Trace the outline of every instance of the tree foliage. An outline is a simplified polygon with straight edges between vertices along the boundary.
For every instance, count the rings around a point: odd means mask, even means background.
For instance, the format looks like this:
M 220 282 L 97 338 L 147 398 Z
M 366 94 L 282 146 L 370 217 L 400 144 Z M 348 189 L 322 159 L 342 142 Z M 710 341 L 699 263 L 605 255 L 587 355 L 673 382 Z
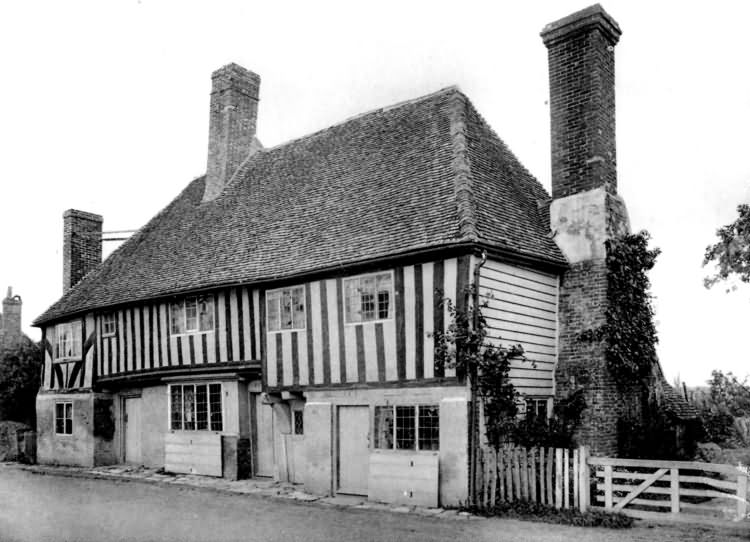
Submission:
M 707 391 L 694 394 L 693 401 L 699 411 L 706 434 L 703 439 L 722 445 L 745 445 L 750 442 L 750 437 L 737 421 L 743 419 L 750 419 L 750 385 L 747 378 L 741 380 L 731 372 L 725 374 L 721 371 L 713 370 L 711 379 L 708 381 L 709 387 Z
M 0 420 L 11 420 L 26 423 L 33 427 L 35 423 L 35 402 L 40 383 L 40 375 L 42 360 L 42 350 L 40 346 L 25 338 L 17 346 L 4 349 L 0 354 Z
M 717 269 L 716 273 L 704 279 L 705 288 L 709 288 L 720 282 L 727 281 L 730 277 L 734 277 L 745 283 L 750 283 L 750 205 L 742 204 L 737 207 L 738 218 L 733 222 L 717 230 L 718 242 L 706 248 L 703 264 L 705 266 L 711 263 L 716 264 Z

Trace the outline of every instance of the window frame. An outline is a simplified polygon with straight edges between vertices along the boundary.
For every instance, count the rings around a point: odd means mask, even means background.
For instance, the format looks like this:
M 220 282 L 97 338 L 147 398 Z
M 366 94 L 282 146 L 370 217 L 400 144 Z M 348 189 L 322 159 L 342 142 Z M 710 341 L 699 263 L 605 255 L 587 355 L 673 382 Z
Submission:
M 525 411 L 522 415 L 527 419 L 538 419 L 549 420 L 552 414 L 552 410 L 550 407 L 549 397 L 541 396 L 527 396 L 525 399 Z M 540 402 L 544 404 L 544 416 L 539 416 L 537 406 Z
M 300 409 L 292 409 L 292 434 L 298 436 L 304 436 L 304 411 Z M 299 427 L 300 431 L 297 431 Z M 299 424 L 297 423 L 299 419 Z
M 203 334 L 215 332 L 218 324 L 215 314 L 216 312 L 217 296 L 212 293 L 210 294 L 203 294 L 187 295 L 180 298 L 174 298 L 167 303 L 168 322 L 169 336 L 172 337 Z M 211 316 L 211 329 L 201 329 L 199 306 L 201 298 L 205 298 L 211 301 Z M 195 316 L 196 328 L 187 330 L 187 301 L 195 298 Z M 173 313 L 173 306 L 178 303 L 181 308 L 181 315 L 184 331 L 176 332 L 174 330 L 173 322 L 174 318 Z
M 80 360 L 83 356 L 83 341 L 82 337 L 83 329 L 83 324 L 81 318 L 56 324 L 55 329 L 54 361 L 59 362 L 73 360 Z M 60 340 L 62 336 L 61 329 L 66 327 L 70 327 L 72 342 L 75 351 L 70 355 L 60 355 Z
M 102 325 L 101 323 L 102 335 L 103 338 L 113 337 L 117 335 L 117 315 L 115 311 L 110 311 L 102 314 L 101 319 Z M 112 319 L 111 323 L 113 328 L 111 331 L 106 331 L 108 322 L 108 317 Z
M 55 401 L 54 420 L 55 436 L 72 436 L 73 434 L 74 406 L 73 401 Z M 62 406 L 63 410 L 63 418 L 58 418 L 58 406 Z M 58 432 L 58 420 L 62 420 L 63 424 L 63 432 Z M 67 431 L 68 426 L 67 422 L 70 422 L 70 432 Z M 70 417 L 66 416 L 69 412 Z M 68 411 L 67 406 L 71 409 Z
M 373 435 L 371 449 L 376 452 L 393 453 L 431 453 L 440 452 L 440 407 L 439 403 L 395 403 L 393 404 L 382 404 L 374 405 L 372 417 L 372 427 Z M 420 448 L 420 416 L 422 408 L 431 408 L 436 410 L 437 414 L 437 431 L 436 448 Z M 398 409 L 403 409 L 408 408 L 412 409 L 413 417 L 413 448 L 400 448 L 398 445 L 399 440 Z M 377 409 L 384 408 L 390 409 L 392 413 L 392 418 L 391 447 L 379 447 L 379 435 L 377 432 Z M 432 425 L 431 429 L 436 428 Z
M 171 432 L 190 432 L 213 433 L 223 433 L 226 425 L 225 405 L 225 390 L 221 381 L 208 380 L 197 382 L 184 382 L 170 383 L 167 388 L 167 414 L 168 430 Z M 219 395 L 221 403 L 220 410 L 218 411 L 221 415 L 221 429 L 212 429 L 212 422 L 211 417 L 214 413 L 211 408 L 211 396 L 210 387 L 213 385 L 219 385 Z M 206 419 L 207 427 L 204 429 L 197 429 L 198 421 L 197 416 L 198 412 L 197 389 L 198 386 L 206 386 Z M 185 396 L 184 389 L 191 386 L 193 390 L 193 403 L 192 408 L 194 429 L 185 429 Z M 180 402 L 181 411 L 180 424 L 180 428 L 174 428 L 173 416 L 172 389 L 178 387 L 181 389 Z
M 388 270 L 371 272 L 343 278 L 342 283 L 342 302 L 343 320 L 345 326 L 351 326 L 391 321 L 395 319 L 395 277 L 394 270 L 390 269 Z M 349 317 L 347 309 L 348 305 L 348 289 L 347 284 L 355 280 L 361 280 L 372 276 L 376 281 L 376 287 L 374 299 L 375 305 L 374 310 L 376 317 L 372 319 L 356 321 L 349 321 Z M 388 318 L 378 318 L 378 300 L 377 277 L 380 275 L 388 275 L 390 280 L 388 310 Z M 362 301 L 360 296 L 360 307 Z
M 267 333 L 276 333 L 298 331 L 306 331 L 308 326 L 307 317 L 307 313 L 306 284 L 298 284 L 298 285 L 275 288 L 270 290 L 266 290 L 265 295 L 265 324 Z M 271 311 L 269 305 L 273 296 L 280 295 L 280 299 L 283 301 L 284 293 L 288 291 L 293 300 L 293 290 L 301 290 L 302 312 L 302 323 L 301 327 L 294 327 L 294 312 L 292 312 L 292 327 L 287 328 L 281 327 L 277 329 L 271 329 Z M 281 319 L 282 311 L 281 303 L 279 303 L 278 317 L 280 327 L 282 324 Z

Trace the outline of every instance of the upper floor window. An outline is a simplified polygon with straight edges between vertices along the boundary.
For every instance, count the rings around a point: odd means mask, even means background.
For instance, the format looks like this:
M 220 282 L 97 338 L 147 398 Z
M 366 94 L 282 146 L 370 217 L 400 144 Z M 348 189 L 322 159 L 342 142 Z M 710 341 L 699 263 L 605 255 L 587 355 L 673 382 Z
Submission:
M 268 331 L 278 331 L 285 330 L 304 329 L 306 325 L 305 310 L 305 293 L 303 285 L 295 287 L 280 289 L 267 292 L 266 296 L 267 302 L 267 319 Z
M 392 274 L 388 272 L 380 273 L 356 277 L 344 280 L 346 323 L 356 323 L 390 319 L 393 312 L 392 301 L 393 297 Z
M 213 295 L 204 295 L 200 296 L 191 296 L 172 303 L 170 309 L 171 333 L 176 334 L 210 331 L 214 329 L 214 300 Z
M 58 324 L 55 329 L 56 335 L 55 359 L 72 359 L 81 357 L 81 347 L 82 325 L 80 320 Z
M 103 337 L 114 336 L 116 333 L 116 316 L 114 312 L 105 313 L 102 317 L 102 333 Z

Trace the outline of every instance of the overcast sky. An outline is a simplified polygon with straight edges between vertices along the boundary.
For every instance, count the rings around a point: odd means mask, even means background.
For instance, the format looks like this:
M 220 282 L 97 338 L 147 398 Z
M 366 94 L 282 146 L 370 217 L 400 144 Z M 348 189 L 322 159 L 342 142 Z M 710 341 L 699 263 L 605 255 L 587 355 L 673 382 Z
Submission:
M 36 340 L 41 333 L 29 323 L 61 295 L 62 212 L 71 207 L 104 215 L 104 230 L 136 229 L 166 205 L 189 181 L 205 172 L 211 71 L 234 61 L 262 75 L 258 136 L 268 147 L 322 128 L 362 112 L 426 94 L 452 84 L 459 85 L 498 134 L 548 190 L 550 186 L 548 88 L 546 51 L 538 34 L 544 25 L 590 4 L 586 1 L 488 2 L 390 2 L 164 2 L 136 1 L 4 2 L 0 8 L 0 167 L 0 288 L 10 285 L 23 297 L 24 331 Z M 750 201 L 750 49 L 746 40 L 750 2 L 644 2 L 609 0 L 602 5 L 619 23 L 624 33 L 616 49 L 618 180 L 634 230 L 647 229 L 663 252 L 651 276 L 656 303 L 660 361 L 670 382 L 678 374 L 689 384 L 703 384 L 713 368 L 749 374 L 747 337 L 750 329 L 750 289 L 726 293 L 721 286 L 707 292 L 702 285 L 702 256 L 717 227 L 733 220 L 737 204 Z

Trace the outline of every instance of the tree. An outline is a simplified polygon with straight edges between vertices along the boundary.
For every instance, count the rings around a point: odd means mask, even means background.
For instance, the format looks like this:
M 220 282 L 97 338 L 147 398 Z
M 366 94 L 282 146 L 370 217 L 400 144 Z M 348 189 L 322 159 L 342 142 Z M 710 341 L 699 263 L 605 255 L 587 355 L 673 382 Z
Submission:
M 750 283 L 750 204 L 740 204 L 737 209 L 739 216 L 735 221 L 717 230 L 718 242 L 713 245 L 709 245 L 706 249 L 703 265 L 715 263 L 718 269 L 715 274 L 704 279 L 704 285 L 709 288 L 722 281 L 726 281 L 732 276 L 745 283 Z
M 0 355 L 0 420 L 11 420 L 26 423 L 35 427 L 35 407 L 36 395 L 40 385 L 40 374 L 43 356 L 41 347 L 25 337 L 18 345 L 4 349 Z

